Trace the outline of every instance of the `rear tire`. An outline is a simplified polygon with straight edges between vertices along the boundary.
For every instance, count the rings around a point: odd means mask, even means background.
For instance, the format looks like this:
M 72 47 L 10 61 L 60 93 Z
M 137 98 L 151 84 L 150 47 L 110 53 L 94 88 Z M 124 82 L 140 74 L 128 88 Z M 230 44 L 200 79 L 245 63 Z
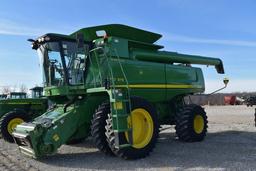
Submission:
M 14 140 L 11 134 L 16 126 L 19 124 L 21 124 L 23 122 L 27 122 L 29 119 L 28 115 L 25 113 L 17 110 L 6 113 L 1 119 L 0 122 L 0 133 L 3 139 L 8 142 L 13 143 L 14 141 Z
M 106 121 L 110 112 L 110 104 L 105 102 L 106 103 L 102 103 L 95 112 L 92 119 L 91 124 L 91 133 L 93 142 L 100 151 L 107 155 L 113 155 L 112 151 L 108 145 L 107 138 L 105 134 L 105 131 Z
M 205 138 L 207 130 L 207 122 L 208 124 L 206 113 L 202 107 L 197 105 L 191 104 L 193 105 L 188 105 L 186 106 L 177 114 L 176 119 L 176 125 L 175 127 L 177 136 L 178 136 L 181 141 L 190 142 L 196 142 L 201 141 Z
M 115 147 L 115 137 L 114 132 L 112 126 L 112 116 L 110 113 L 108 116 L 106 128 L 106 134 L 109 146 L 115 155 L 122 158 L 127 159 L 136 159 L 143 158 L 149 155 L 154 148 L 156 144 L 159 133 L 159 126 L 155 108 L 149 103 L 143 99 L 134 96 L 131 100 L 132 114 L 133 140 L 133 145 L 129 147 L 119 148 L 119 149 Z M 128 135 L 125 133 L 120 133 L 119 140 L 120 144 L 129 144 L 127 139 Z M 137 121 L 137 124 L 134 124 L 134 121 Z M 145 113 L 145 119 L 143 117 Z M 137 131 L 136 133 L 133 131 Z

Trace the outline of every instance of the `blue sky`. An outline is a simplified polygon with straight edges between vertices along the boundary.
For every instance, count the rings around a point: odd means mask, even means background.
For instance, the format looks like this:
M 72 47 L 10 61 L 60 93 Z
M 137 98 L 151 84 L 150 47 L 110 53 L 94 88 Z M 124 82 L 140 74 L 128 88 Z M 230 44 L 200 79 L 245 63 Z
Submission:
M 119 23 L 129 25 L 156 32 L 161 33 L 164 37 L 157 43 L 165 46 L 165 50 L 216 57 L 223 59 L 226 71 L 226 75 L 220 75 L 211 67 L 207 68 L 202 66 L 205 76 L 207 92 L 211 91 L 222 86 L 222 79 L 226 76 L 230 78 L 230 85 L 224 92 L 243 91 L 256 91 L 256 25 L 256 1 L 252 0 L 217 0 L 213 1 L 197 0 L 157 0 L 153 1 L 145 0 L 139 1 L 129 0 L 111 0 L 95 1 L 73 0 L 72 2 L 65 0 L 11 0 L 1 2 L 0 11 L 0 86 L 9 85 L 18 85 L 23 83 L 30 87 L 41 84 L 41 72 L 36 51 L 31 50 L 30 44 L 25 40 L 29 38 L 35 38 L 48 32 L 56 32 L 66 34 L 71 33 L 83 27 L 113 23 Z

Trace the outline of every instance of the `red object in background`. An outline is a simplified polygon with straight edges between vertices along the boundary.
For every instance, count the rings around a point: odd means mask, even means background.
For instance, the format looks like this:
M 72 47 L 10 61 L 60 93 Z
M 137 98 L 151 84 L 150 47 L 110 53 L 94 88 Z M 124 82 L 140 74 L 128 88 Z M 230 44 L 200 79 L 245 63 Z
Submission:
M 224 96 L 224 101 L 225 105 L 235 105 L 236 103 L 236 96 Z

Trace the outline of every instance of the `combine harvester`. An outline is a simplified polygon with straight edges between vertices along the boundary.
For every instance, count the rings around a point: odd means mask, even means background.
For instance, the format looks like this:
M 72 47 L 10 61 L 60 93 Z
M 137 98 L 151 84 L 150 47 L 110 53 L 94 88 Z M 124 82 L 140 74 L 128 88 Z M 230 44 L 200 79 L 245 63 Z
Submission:
M 206 113 L 202 107 L 197 105 L 186 105 L 183 100 L 185 96 L 204 92 L 205 88 L 203 73 L 201 69 L 190 65 L 194 64 L 209 65 L 215 66 L 218 73 L 225 73 L 221 59 L 181 54 L 174 52 L 160 51 L 164 47 L 153 43 L 162 38 L 160 34 L 154 33 L 123 25 L 114 24 L 86 28 L 79 30 L 71 35 L 51 34 L 44 35 L 35 40 L 30 39 L 33 49 L 37 50 L 43 62 L 45 89 L 45 95 L 57 105 L 31 122 L 19 124 L 13 133 L 14 138 L 22 153 L 35 158 L 54 154 L 60 146 L 70 141 L 83 139 L 91 134 L 94 142 L 100 151 L 106 154 L 114 154 L 125 159 L 136 159 L 148 156 L 155 146 L 158 138 L 160 125 L 164 124 L 175 125 L 177 135 L 181 141 L 190 142 L 203 141 L 207 131 L 207 118 Z
M 0 100 L 5 99 L 7 98 L 7 94 L 0 94 Z
M 14 142 L 14 140 L 11 134 L 16 126 L 21 123 L 25 121 L 30 121 L 34 118 L 38 117 L 46 111 L 48 107 L 48 102 L 46 98 L 42 98 L 43 88 L 41 87 L 35 87 L 31 89 L 30 89 L 32 94 L 32 98 L 27 98 L 27 94 L 23 92 L 11 92 L 2 99 L 0 101 L 0 136 L 5 140 L 9 142 Z

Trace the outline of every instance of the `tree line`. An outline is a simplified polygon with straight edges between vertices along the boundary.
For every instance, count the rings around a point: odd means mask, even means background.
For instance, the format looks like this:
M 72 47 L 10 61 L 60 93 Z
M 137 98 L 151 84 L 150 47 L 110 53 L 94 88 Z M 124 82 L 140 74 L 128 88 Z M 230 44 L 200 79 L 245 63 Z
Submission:
M 18 85 L 10 86 L 2 86 L 0 90 L 1 94 L 7 94 L 11 92 L 21 92 L 28 93 L 28 89 L 26 85 L 24 84 L 19 84 L 21 85 L 16 86 Z

